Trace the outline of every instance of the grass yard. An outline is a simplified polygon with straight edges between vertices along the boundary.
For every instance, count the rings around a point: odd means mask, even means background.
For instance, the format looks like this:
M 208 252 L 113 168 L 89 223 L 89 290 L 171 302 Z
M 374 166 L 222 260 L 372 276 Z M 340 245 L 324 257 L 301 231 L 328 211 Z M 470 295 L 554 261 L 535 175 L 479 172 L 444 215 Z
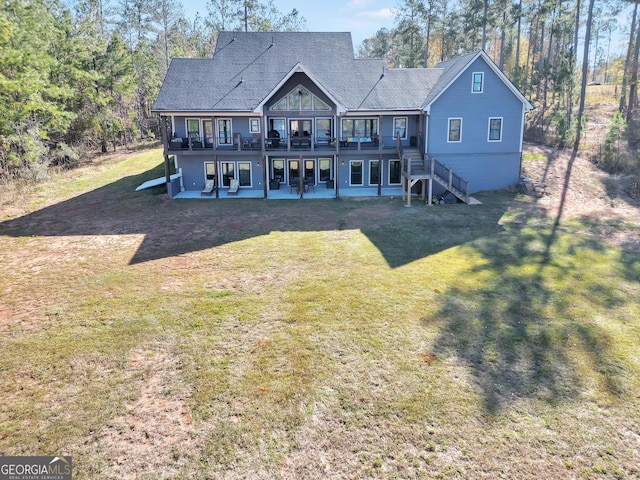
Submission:
M 477 195 L 484 205 L 406 206 L 398 199 L 272 201 L 243 199 L 171 201 L 157 189 L 134 193 L 135 185 L 162 175 L 158 149 L 60 175 L 23 199 L 3 199 L 0 222 L 0 455 L 73 455 L 74 479 L 362 478 L 557 479 L 640 478 L 640 219 L 583 215 L 557 220 L 531 198 L 502 191 Z

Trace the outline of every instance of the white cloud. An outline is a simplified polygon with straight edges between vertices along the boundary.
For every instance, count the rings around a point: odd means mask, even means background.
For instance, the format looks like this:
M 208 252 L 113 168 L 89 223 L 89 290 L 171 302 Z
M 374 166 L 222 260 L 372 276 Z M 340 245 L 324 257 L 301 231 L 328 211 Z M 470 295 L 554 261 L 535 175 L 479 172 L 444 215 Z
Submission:
M 391 19 L 395 17 L 391 8 L 384 8 L 379 10 L 373 11 L 362 11 L 355 14 L 359 17 L 362 17 L 372 19 Z

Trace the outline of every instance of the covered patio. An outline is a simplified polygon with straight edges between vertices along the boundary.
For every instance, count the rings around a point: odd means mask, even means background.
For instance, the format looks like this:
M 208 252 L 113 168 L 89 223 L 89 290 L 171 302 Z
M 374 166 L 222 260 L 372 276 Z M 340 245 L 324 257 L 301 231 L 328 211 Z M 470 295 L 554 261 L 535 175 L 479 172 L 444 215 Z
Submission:
M 378 196 L 378 188 L 374 186 L 375 187 L 341 188 L 339 192 L 341 197 L 373 197 Z M 219 199 L 232 198 L 263 198 L 263 191 L 254 189 L 241 189 L 234 195 L 227 195 L 227 189 L 220 189 L 219 194 Z M 302 199 L 328 199 L 335 198 L 335 189 L 328 189 L 323 186 L 316 186 L 316 188 L 302 194 Z M 292 191 L 288 188 L 282 188 L 278 190 L 268 190 L 267 199 L 284 200 L 300 199 L 300 195 L 296 192 Z M 174 197 L 176 199 L 190 199 L 188 198 L 216 199 L 215 195 L 209 196 L 202 196 L 199 191 L 185 191 L 177 193 Z M 382 188 L 381 193 L 382 196 L 401 196 L 402 190 L 400 186 Z

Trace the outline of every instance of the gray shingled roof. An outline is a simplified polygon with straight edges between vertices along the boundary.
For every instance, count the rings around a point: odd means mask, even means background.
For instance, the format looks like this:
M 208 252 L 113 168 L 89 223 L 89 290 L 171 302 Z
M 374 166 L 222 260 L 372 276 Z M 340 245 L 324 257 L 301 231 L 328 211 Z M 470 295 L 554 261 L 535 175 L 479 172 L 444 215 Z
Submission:
M 350 33 L 287 32 L 220 32 L 213 59 L 173 59 L 154 107 L 157 111 L 253 111 L 278 85 L 298 63 L 343 106 L 350 110 L 378 110 L 419 109 L 430 91 L 434 86 L 443 70 L 425 69 L 387 69 L 382 59 L 355 59 Z

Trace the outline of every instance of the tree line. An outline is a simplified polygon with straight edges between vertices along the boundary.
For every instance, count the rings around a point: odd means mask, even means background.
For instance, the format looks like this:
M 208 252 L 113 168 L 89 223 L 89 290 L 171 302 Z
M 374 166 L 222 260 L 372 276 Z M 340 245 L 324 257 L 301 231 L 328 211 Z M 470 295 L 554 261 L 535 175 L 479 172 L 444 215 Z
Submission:
M 78 0 L 70 2 L 55 0 L 5 0 L 0 7 L 0 162 L 0 182 L 21 176 L 37 180 L 45 176 L 50 165 L 76 161 L 83 150 L 109 149 L 137 138 L 158 135 L 157 121 L 151 110 L 172 57 L 211 57 L 217 33 L 222 30 L 283 31 L 305 29 L 305 21 L 295 9 L 287 13 L 280 12 L 270 0 L 208 0 L 204 5 L 206 12 L 188 19 L 179 0 Z
M 37 180 L 46 174 L 48 165 L 75 161 L 84 149 L 109 149 L 137 138 L 157 136 L 158 126 L 151 109 L 172 57 L 211 57 L 218 32 L 228 30 L 257 31 L 305 31 L 306 21 L 297 10 L 282 13 L 271 0 L 206 0 L 203 13 L 188 19 L 179 0 L 5 0 L 0 7 L 0 134 L 0 181 L 23 175 Z M 395 9 L 395 28 L 380 30 L 356 49 L 359 57 L 385 58 L 390 67 L 423 67 L 482 48 L 537 108 L 529 117 L 527 134 L 530 138 L 565 145 L 578 138 L 581 124 L 580 91 L 586 81 L 618 84 L 621 112 L 628 122 L 637 106 L 637 87 L 640 23 L 637 0 L 402 0 Z M 631 4 L 632 10 L 631 29 L 617 32 L 626 42 L 623 55 L 612 41 L 621 10 Z M 578 58 L 580 45 L 587 44 L 583 60 Z

